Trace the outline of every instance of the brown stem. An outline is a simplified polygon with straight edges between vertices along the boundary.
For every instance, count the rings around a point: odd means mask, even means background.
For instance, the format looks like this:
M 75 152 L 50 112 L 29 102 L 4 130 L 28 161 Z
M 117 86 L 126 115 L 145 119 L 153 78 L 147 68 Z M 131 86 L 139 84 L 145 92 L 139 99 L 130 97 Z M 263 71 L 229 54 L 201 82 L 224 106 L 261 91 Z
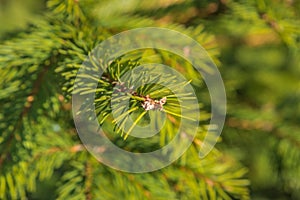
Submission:
M 88 160 L 85 167 L 85 178 L 86 176 L 85 183 L 85 192 L 86 200 L 92 200 L 92 192 L 91 194 L 92 183 L 93 175 L 91 163 Z

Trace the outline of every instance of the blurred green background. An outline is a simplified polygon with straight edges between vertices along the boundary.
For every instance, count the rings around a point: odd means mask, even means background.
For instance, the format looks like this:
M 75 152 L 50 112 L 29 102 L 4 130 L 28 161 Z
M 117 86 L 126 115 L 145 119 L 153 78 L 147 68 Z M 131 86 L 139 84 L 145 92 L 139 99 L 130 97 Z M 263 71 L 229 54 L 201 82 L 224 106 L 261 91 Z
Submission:
M 134 10 L 127 10 L 137 15 L 148 16 L 158 21 L 165 22 L 179 23 L 186 27 L 191 27 L 203 24 L 207 32 L 215 35 L 220 52 L 220 69 L 226 88 L 228 106 L 226 123 L 222 135 L 222 141 L 216 146 L 221 150 L 233 156 L 249 169 L 248 176 L 251 182 L 251 198 L 256 199 L 300 199 L 300 71 L 300 56 L 299 52 L 300 40 L 300 1 L 296 0 L 252 1 L 229 1 L 225 0 L 217 1 L 193 1 L 160 1 L 170 6 L 148 10 L 148 1 Z M 29 0 L 0 0 L 0 42 L 13 37 L 23 30 L 46 10 L 45 1 Z M 156 6 L 149 3 L 151 9 Z M 133 4 L 138 1 L 127 1 Z

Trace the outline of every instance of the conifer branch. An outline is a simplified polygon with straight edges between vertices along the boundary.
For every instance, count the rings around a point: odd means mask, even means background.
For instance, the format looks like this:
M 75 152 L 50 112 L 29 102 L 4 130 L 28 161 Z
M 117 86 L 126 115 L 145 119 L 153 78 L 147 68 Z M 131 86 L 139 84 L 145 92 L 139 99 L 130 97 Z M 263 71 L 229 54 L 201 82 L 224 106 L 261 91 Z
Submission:
M 14 139 L 18 141 L 22 140 L 21 139 L 20 136 L 15 132 L 20 129 L 23 120 L 26 116 L 30 110 L 34 101 L 34 99 L 37 94 L 43 83 L 42 83 L 45 77 L 55 58 L 51 56 L 49 64 L 45 65 L 42 69 L 38 74 L 37 78 L 34 83 L 33 83 L 31 92 L 28 94 L 27 101 L 24 105 L 23 109 L 19 115 L 16 123 L 14 126 L 14 128 L 5 142 L 4 151 L 1 156 L 0 159 L 0 167 L 1 167 L 9 152 Z
M 285 133 L 278 127 L 272 122 L 268 121 L 258 120 L 249 120 L 232 118 L 228 118 L 227 123 L 229 127 L 236 128 L 249 131 L 254 130 L 258 130 L 269 133 L 274 136 L 281 140 L 284 139 L 288 140 L 290 144 L 300 149 L 300 140 L 296 140 L 295 138 L 290 135 Z

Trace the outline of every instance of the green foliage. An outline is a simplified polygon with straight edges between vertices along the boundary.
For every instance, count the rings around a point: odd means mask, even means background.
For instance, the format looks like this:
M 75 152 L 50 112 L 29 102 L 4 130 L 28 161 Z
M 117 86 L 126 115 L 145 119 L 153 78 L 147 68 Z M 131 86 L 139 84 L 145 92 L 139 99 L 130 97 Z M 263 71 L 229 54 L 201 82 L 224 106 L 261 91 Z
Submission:
M 126 1 L 58 0 L 47 0 L 43 13 L 36 17 L 22 20 L 23 27 L 18 27 L 10 33 L 11 27 L 0 33 L 0 72 L 1 76 L 0 89 L 0 199 L 185 199 L 250 199 L 249 186 L 253 192 L 253 197 L 267 199 L 277 197 L 281 199 L 298 199 L 300 195 L 300 167 L 299 134 L 300 104 L 299 79 L 300 75 L 299 44 L 300 38 L 299 1 L 276 1 L 262 0 L 240 1 L 140 1 L 134 0 Z M 153 73 L 152 80 L 164 81 L 168 88 L 158 84 L 147 84 L 130 91 L 135 82 L 128 77 L 124 83 L 119 79 L 130 70 L 149 62 L 166 64 L 181 72 L 197 92 L 201 116 L 197 134 L 191 146 L 184 155 L 170 166 L 155 172 L 140 174 L 134 174 L 117 171 L 102 164 L 89 154 L 81 143 L 74 126 L 71 111 L 71 94 L 84 95 L 94 91 L 96 114 L 106 133 L 113 143 L 126 150 L 136 152 L 148 152 L 164 146 L 172 140 L 183 116 L 179 108 L 180 98 L 189 103 L 189 96 L 184 89 L 188 82 L 176 82 L 173 76 L 163 72 Z M 97 44 L 110 36 L 125 30 L 147 26 L 166 27 L 189 35 L 202 45 L 217 64 L 222 64 L 221 70 L 228 96 L 228 115 L 221 141 L 208 156 L 200 160 L 198 154 L 207 129 L 210 107 L 209 97 L 203 80 L 190 64 L 178 56 L 161 50 L 145 49 L 124 55 L 111 62 L 100 79 L 96 79 L 98 85 L 96 90 L 91 92 L 89 84 L 82 91 L 73 86 L 78 70 L 88 55 L 90 63 L 85 66 L 89 70 L 99 70 L 100 65 L 93 66 L 93 57 L 91 51 Z M 136 124 L 149 123 L 149 118 L 156 116 L 157 121 L 151 123 L 155 127 L 162 117 L 160 113 L 166 113 L 167 120 L 160 134 L 150 139 L 137 140 L 129 134 Z M 136 122 L 127 130 L 124 125 L 128 119 L 123 114 L 126 107 L 119 107 L 119 118 L 113 119 L 110 104 L 114 101 L 129 101 L 130 110 Z M 145 111 L 141 105 L 149 93 L 151 98 L 157 100 L 167 97 L 167 103 L 163 105 L 163 111 Z M 93 76 L 80 76 L 78 80 L 93 79 Z M 179 97 L 173 95 L 176 90 L 181 91 Z M 122 93 L 113 93 L 117 87 Z M 184 107 L 189 111 L 193 111 L 193 107 Z M 84 104 L 81 109 L 86 112 L 86 108 Z M 1 2 L 2 7 L 8 6 Z

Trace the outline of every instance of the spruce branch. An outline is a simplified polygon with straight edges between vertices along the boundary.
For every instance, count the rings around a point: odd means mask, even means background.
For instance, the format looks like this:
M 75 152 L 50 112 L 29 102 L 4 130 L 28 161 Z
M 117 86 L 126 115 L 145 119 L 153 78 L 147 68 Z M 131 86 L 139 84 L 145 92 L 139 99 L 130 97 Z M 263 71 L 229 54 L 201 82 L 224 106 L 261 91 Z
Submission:
M 14 139 L 18 141 L 22 140 L 21 139 L 20 136 L 17 132 L 20 128 L 22 124 L 22 121 L 26 116 L 31 108 L 33 103 L 34 103 L 34 99 L 37 94 L 38 93 L 44 79 L 49 69 L 52 65 L 54 57 L 53 56 L 50 60 L 49 64 L 45 65 L 41 71 L 39 73 L 37 77 L 38 77 L 33 84 L 31 92 L 28 94 L 27 101 L 24 105 L 23 109 L 19 115 L 15 123 L 14 128 L 5 142 L 4 146 L 4 150 L 0 158 L 0 169 L 3 163 L 3 162 L 7 157 L 9 151 Z
M 1 85 L 1 99 L 8 111 L 1 115 L 1 130 L 5 129 L 4 136 L 9 133 L 8 137 L 0 138 L 5 151 L 0 160 L 1 173 L 0 178 L 0 198 L 24 199 L 33 198 L 32 193 L 37 187 L 37 178 L 43 183 L 46 178 L 56 182 L 55 175 L 59 172 L 59 182 L 55 199 L 91 199 L 95 198 L 112 199 L 126 198 L 131 199 L 177 199 L 188 198 L 193 199 L 210 196 L 225 199 L 229 197 L 240 198 L 248 195 L 247 185 L 242 179 L 243 173 L 235 169 L 233 164 L 225 167 L 221 161 L 210 158 L 199 163 L 197 151 L 203 140 L 198 135 L 190 152 L 177 164 L 158 172 L 137 175 L 118 172 L 103 166 L 89 156 L 82 144 L 79 144 L 69 112 L 70 108 L 62 110 L 63 101 L 69 104 L 70 96 L 74 93 L 84 96 L 95 92 L 94 102 L 96 115 L 100 124 L 109 123 L 105 128 L 106 132 L 121 132 L 122 138 L 118 134 L 108 136 L 109 139 L 125 149 L 135 152 L 146 152 L 164 145 L 173 139 L 181 119 L 193 119 L 193 115 L 183 116 L 182 108 L 187 113 L 198 111 L 187 103 L 194 97 L 183 89 L 191 84 L 201 91 L 203 81 L 192 65 L 186 63 L 176 55 L 172 56 L 162 51 L 153 51 L 152 56 L 149 52 L 125 55 L 108 63 L 108 69 L 96 65 L 95 74 L 101 68 L 104 72 L 101 78 L 96 78 L 92 75 L 81 74 L 76 77 L 80 80 L 93 79 L 99 86 L 94 90 L 88 85 L 79 89 L 73 86 L 77 73 L 90 50 L 107 37 L 130 27 L 156 26 L 162 23 L 143 14 L 143 4 L 137 7 L 138 1 L 132 1 L 130 7 L 124 8 L 120 3 L 72 0 L 49 0 L 47 4 L 48 10 L 35 31 L 30 30 L 17 41 L 12 41 L 0 50 L 0 60 L 4 63 L 0 70 L 4 74 L 5 80 Z M 159 71 L 150 79 L 153 83 L 147 84 L 147 77 L 145 73 L 136 79 L 124 78 L 127 72 L 154 58 L 172 66 L 181 72 L 189 81 L 176 81 L 176 77 Z M 218 52 L 214 38 L 204 30 L 203 24 L 188 28 L 183 25 L 176 24 L 165 26 L 192 36 L 206 47 L 213 58 L 217 60 Z M 166 120 L 165 127 L 160 134 L 144 143 L 129 137 L 137 124 L 149 123 L 149 118 L 158 113 L 157 121 L 150 125 L 157 126 L 164 113 Z M 154 11 L 158 7 L 167 10 L 177 3 L 173 1 L 166 4 L 155 0 L 147 10 Z M 111 104 L 118 102 L 128 101 L 130 106 L 120 106 L 115 109 L 119 116 L 113 119 Z M 134 122 L 128 129 L 124 129 L 128 116 L 132 117 Z M 113 8 L 96 13 L 94 9 L 103 5 Z M 8 113 L 15 104 L 17 115 Z M 186 129 L 183 137 L 193 140 Z M 13 143 L 20 140 L 19 148 L 13 149 Z M 10 156 L 18 157 L 12 162 L 5 162 Z M 89 106 L 82 105 L 80 112 L 92 112 L 84 109 Z M 104 18 L 105 13 L 118 13 Z M 90 60 L 91 67 L 95 67 L 95 60 Z M 17 122 L 17 126 L 10 126 L 11 121 Z M 182 5 L 193 6 L 189 3 L 178 3 Z M 55 86 L 56 82 L 63 85 L 59 88 Z M 121 10 L 122 18 L 116 17 Z M 135 11 L 136 7 L 141 9 L 141 13 Z M 54 66 L 57 77 L 52 74 Z M 99 146 L 100 153 L 106 150 Z M 136 82 L 145 83 L 138 87 Z M 231 174 L 227 173 L 228 168 L 232 169 Z M 188 21 L 194 13 L 189 13 Z M 25 79 L 27 85 L 21 85 Z M 242 187 L 234 187 L 239 183 Z M 3 120 L 7 115 L 9 120 Z M 223 179 L 217 179 L 223 174 Z M 61 96 L 61 89 L 65 92 Z M 164 84 L 155 84 L 157 81 Z
M 249 131 L 258 130 L 269 133 L 273 136 L 281 140 L 286 139 L 284 140 L 288 140 L 290 144 L 299 149 L 300 149 L 300 139 L 298 139 L 289 134 L 287 134 L 284 130 L 284 128 L 276 126 L 276 124 L 270 121 L 259 120 L 251 121 L 253 120 L 240 119 L 232 118 L 228 118 L 227 123 L 230 127 Z

